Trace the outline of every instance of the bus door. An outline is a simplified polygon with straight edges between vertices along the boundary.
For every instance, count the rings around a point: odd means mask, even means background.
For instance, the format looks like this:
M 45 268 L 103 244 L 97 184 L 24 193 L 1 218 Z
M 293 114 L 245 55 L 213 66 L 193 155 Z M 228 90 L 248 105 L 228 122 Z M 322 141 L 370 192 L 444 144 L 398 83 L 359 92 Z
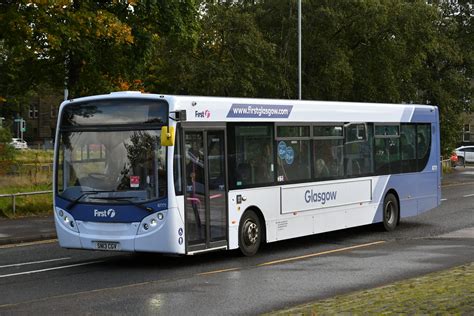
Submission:
M 215 248 L 223 248 L 227 246 L 227 190 L 225 131 L 223 130 L 198 130 L 184 129 L 184 142 L 185 164 L 184 168 L 185 198 L 185 211 L 186 231 L 187 253 L 191 252 Z

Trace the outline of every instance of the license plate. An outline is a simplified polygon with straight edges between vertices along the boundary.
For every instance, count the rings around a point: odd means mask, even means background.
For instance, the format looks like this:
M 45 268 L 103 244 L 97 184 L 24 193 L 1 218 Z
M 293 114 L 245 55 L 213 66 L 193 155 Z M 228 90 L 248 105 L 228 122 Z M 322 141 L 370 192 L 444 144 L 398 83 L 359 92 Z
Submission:
M 118 242 L 99 241 L 98 241 L 95 241 L 94 243 L 95 245 L 95 249 L 99 250 L 112 251 L 116 251 L 120 250 L 120 243 Z

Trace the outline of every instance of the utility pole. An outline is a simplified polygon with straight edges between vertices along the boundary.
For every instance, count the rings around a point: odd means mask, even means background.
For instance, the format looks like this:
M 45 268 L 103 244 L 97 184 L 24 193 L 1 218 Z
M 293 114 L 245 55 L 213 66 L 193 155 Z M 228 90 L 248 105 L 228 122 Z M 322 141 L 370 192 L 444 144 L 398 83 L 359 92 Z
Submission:
M 299 100 L 302 100 L 302 73 L 301 69 L 302 65 L 302 55 L 301 51 L 302 41 L 301 20 L 302 19 L 301 4 L 302 0 L 298 0 L 298 92 Z

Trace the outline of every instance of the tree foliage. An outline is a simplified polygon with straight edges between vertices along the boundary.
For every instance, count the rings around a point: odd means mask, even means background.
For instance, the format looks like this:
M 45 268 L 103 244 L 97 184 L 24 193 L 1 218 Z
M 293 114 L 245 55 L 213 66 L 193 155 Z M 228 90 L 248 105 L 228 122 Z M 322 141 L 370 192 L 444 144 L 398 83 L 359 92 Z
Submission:
M 31 91 L 39 91 L 45 84 L 60 91 L 67 85 L 72 97 L 130 89 L 161 93 L 191 94 L 277 98 L 296 98 L 297 91 L 297 0 L 276 1 L 272 0 L 183 0 L 179 1 L 149 0 L 140 1 L 108 0 L 7 1 L 0 3 L 0 104 L 7 104 L 12 112 L 26 102 Z M 399 103 L 403 102 L 439 105 L 440 109 L 443 147 L 445 151 L 454 146 L 459 136 L 461 112 L 470 111 L 472 106 L 474 45 L 472 18 L 474 14 L 470 0 L 441 1 L 405 0 L 303 0 L 303 99 Z
M 5 162 L 11 161 L 14 156 L 14 149 L 9 143 L 11 142 L 12 138 L 11 134 L 8 129 L 0 127 L 0 166 L 5 167 L 7 167 L 7 163 L 6 165 Z

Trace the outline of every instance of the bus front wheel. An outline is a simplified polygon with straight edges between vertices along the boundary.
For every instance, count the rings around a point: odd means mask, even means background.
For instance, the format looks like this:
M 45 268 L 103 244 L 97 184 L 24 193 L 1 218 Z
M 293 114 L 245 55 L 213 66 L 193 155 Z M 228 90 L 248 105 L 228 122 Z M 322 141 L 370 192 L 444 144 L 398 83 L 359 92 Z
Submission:
M 239 229 L 239 248 L 243 255 L 248 256 L 252 256 L 256 254 L 260 246 L 262 237 L 262 232 L 260 220 L 256 214 L 253 210 L 249 210 L 244 213 L 240 222 Z
M 383 207 L 383 226 L 386 231 L 393 231 L 396 227 L 399 221 L 399 206 L 398 201 L 394 194 L 390 193 L 388 193 L 385 197 Z

